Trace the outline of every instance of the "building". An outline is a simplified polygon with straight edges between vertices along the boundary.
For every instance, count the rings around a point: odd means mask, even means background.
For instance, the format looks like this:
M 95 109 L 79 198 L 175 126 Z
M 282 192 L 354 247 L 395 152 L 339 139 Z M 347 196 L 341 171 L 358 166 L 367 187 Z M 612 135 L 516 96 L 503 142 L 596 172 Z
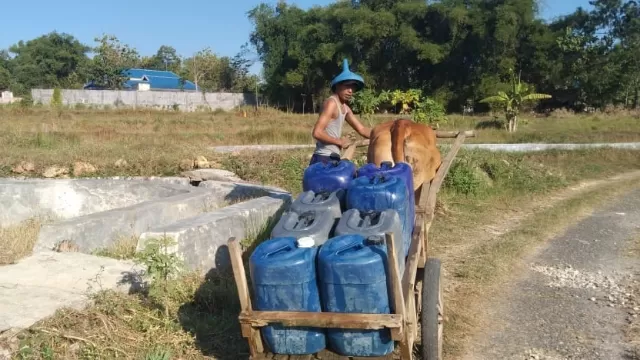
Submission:
M 149 91 L 163 91 L 161 90 L 170 91 L 193 91 L 197 90 L 194 83 L 185 79 L 183 83 L 180 77 L 176 74 L 170 71 L 151 70 L 145 69 L 132 68 L 123 71 L 122 73 L 126 78 L 123 87 L 126 90 Z M 95 86 L 93 82 L 89 82 L 83 89 L 100 89 L 100 87 Z
M 15 102 L 19 102 L 22 98 L 14 97 L 12 92 L 7 90 L 8 91 L 4 91 L 0 92 L 0 104 L 10 104 Z

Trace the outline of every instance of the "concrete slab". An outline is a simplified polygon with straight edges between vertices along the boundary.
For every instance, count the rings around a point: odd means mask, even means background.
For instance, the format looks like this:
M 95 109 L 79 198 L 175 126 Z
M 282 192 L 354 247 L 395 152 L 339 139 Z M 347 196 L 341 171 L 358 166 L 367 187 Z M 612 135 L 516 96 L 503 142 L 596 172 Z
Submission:
M 175 222 L 187 218 L 195 216 L 218 207 L 224 195 L 215 192 L 193 187 L 192 191 L 182 194 L 158 199 L 133 205 L 73 218 L 49 224 L 42 225 L 34 251 L 48 251 L 53 249 L 56 244 L 64 240 L 69 240 L 78 245 L 80 252 L 89 253 L 95 249 L 107 247 L 113 243 L 118 237 L 124 237 L 136 236 L 152 228 Z
M 177 245 L 168 251 L 175 252 L 188 268 L 207 272 L 213 269 L 219 270 L 230 267 L 229 253 L 226 244 L 230 237 L 235 237 L 240 240 L 255 236 L 262 231 L 265 226 L 279 216 L 287 209 L 290 204 L 291 199 L 265 196 L 236 204 L 214 211 L 180 221 L 143 233 L 140 237 L 137 250 L 142 250 L 149 239 L 167 236 L 176 240 Z
M 90 302 L 88 296 L 100 290 L 110 289 L 127 292 L 136 288 L 140 283 L 138 279 L 143 269 L 130 262 L 78 253 L 41 252 L 22 260 L 16 264 L 0 267 L 0 333 L 11 328 L 26 328 L 41 320 L 54 314 L 56 310 L 62 307 L 69 307 L 80 309 Z
M 244 182 L 236 174 L 230 171 L 219 169 L 196 169 L 198 170 L 187 171 L 182 173 L 181 175 L 186 177 L 191 181 L 206 181 L 213 180 L 217 181 L 238 182 Z
M 168 183 L 133 181 L 123 181 L 111 179 L 29 179 L 25 180 L 9 179 L 0 179 L 0 203 L 4 207 L 0 213 L 0 227 L 10 226 L 33 217 L 52 217 L 56 219 L 66 219 L 89 214 L 133 205 L 145 201 L 158 198 L 163 198 L 188 192 L 190 188 L 175 186 Z
M 245 182 L 233 182 L 209 180 L 199 183 L 198 187 L 213 190 L 217 192 L 226 194 L 224 198 L 226 202 L 235 202 L 252 198 L 266 196 L 279 198 L 289 202 L 291 199 L 291 194 L 283 189 L 275 187 Z

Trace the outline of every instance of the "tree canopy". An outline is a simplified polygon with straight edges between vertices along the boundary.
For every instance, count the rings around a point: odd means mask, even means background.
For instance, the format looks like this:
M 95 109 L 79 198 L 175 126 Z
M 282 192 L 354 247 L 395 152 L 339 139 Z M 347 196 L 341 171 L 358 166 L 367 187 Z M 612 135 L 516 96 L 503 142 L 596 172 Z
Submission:
M 250 40 L 264 65 L 264 75 L 270 100 L 282 104 L 301 104 L 303 97 L 309 103 L 317 103 L 326 93 L 330 81 L 341 69 L 339 65 L 344 57 L 349 59 L 353 70 L 361 73 L 370 89 L 377 91 L 414 88 L 447 105 L 450 111 L 461 111 L 463 106 L 509 88 L 510 68 L 522 74 L 522 81 L 539 92 L 551 94 L 555 100 L 544 103 L 548 106 L 566 106 L 574 108 L 599 107 L 614 104 L 638 107 L 640 48 L 640 5 L 637 1 L 603 0 L 591 1 L 593 11 L 577 8 L 574 13 L 546 22 L 540 18 L 538 2 L 534 0 L 362 0 L 358 1 L 338 1 L 330 5 L 304 10 L 282 1 L 275 5 L 259 4 L 248 13 L 254 25 Z
M 184 59 L 172 46 L 165 44 L 152 56 L 140 56 L 136 49 L 121 43 L 114 35 L 99 36 L 93 46 L 82 44 L 71 35 L 53 32 L 25 42 L 21 42 L 0 53 L 0 88 L 8 87 L 21 95 L 33 87 L 79 87 L 91 79 L 111 88 L 118 88 L 120 71 L 125 67 L 132 66 L 173 71 L 207 91 L 256 91 L 272 105 L 308 111 L 317 107 L 328 94 L 330 80 L 340 72 L 343 58 L 349 59 L 352 69 L 364 76 L 369 96 L 390 91 L 416 91 L 456 112 L 473 103 L 477 106 L 489 106 L 478 101 L 510 89 L 511 70 L 519 74 L 521 81 L 531 92 L 551 95 L 552 99 L 539 102 L 541 107 L 569 107 L 577 110 L 610 106 L 638 107 L 640 100 L 640 1 L 590 0 L 591 9 L 577 8 L 574 12 L 549 21 L 540 18 L 538 0 L 341 0 L 327 5 L 303 9 L 282 1 L 276 4 L 260 3 L 246 14 L 254 26 L 246 45 L 235 57 L 220 56 L 208 47 Z M 257 77 L 249 73 L 251 51 L 263 64 L 264 86 L 257 90 Z
M 199 88 L 204 91 L 229 91 L 234 92 L 253 91 L 258 78 L 249 74 L 248 69 L 252 62 L 243 58 L 244 51 L 232 58 L 218 55 L 208 48 L 186 58 L 181 57 L 172 46 L 162 45 L 153 56 L 141 56 L 135 48 L 121 42 L 115 35 L 105 34 L 95 38 L 95 45 L 91 47 L 81 43 L 70 34 L 52 32 L 26 42 L 21 41 L 6 50 L 0 50 L 0 90 L 9 89 L 20 95 L 27 93 L 33 88 L 81 88 L 90 81 L 109 89 L 120 89 L 123 83 L 122 71 L 131 67 L 158 70 L 166 70 L 173 71 L 184 79 L 200 81 Z

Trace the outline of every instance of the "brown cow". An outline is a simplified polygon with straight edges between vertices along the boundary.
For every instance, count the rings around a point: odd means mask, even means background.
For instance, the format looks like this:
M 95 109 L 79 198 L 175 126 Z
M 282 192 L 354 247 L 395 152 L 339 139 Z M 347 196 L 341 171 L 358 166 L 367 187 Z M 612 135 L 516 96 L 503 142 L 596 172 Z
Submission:
M 436 145 L 436 133 L 431 127 L 405 119 L 398 119 L 382 123 L 373 128 L 371 132 L 367 160 L 379 167 L 383 161 L 390 161 L 394 163 L 404 162 L 411 166 L 413 175 L 414 190 L 418 190 L 424 182 L 428 182 L 433 179 L 441 163 L 441 155 Z

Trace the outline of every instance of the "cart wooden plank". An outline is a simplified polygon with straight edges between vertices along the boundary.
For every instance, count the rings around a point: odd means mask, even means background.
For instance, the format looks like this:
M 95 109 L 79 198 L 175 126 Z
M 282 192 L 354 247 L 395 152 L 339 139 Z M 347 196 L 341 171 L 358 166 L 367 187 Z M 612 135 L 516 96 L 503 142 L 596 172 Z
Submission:
M 289 358 L 289 360 L 309 360 L 314 359 L 314 356 L 312 355 L 290 355 Z
M 399 262 L 396 251 L 397 247 L 396 240 L 392 233 L 386 233 L 385 237 L 387 248 L 387 252 L 389 260 L 388 264 L 389 268 L 389 275 L 392 292 L 392 298 L 394 313 L 401 317 L 401 324 L 404 325 L 406 320 L 405 305 L 403 298 L 403 294 L 399 269 Z M 403 326 L 391 329 L 391 336 L 393 340 L 401 340 L 403 337 Z
M 414 228 L 412 239 L 408 255 L 402 280 L 402 292 L 406 311 L 405 318 L 405 324 L 408 328 L 409 336 L 409 343 L 413 343 L 417 335 L 418 326 L 417 313 L 414 293 L 417 270 L 419 265 L 421 249 L 423 248 L 422 237 L 422 227 L 419 223 Z
M 341 158 L 351 160 L 355 154 L 355 152 L 358 147 L 362 147 L 369 146 L 371 140 L 365 139 L 367 140 L 359 140 L 352 143 L 345 148 L 343 154 Z M 461 135 L 463 135 L 466 137 L 475 137 L 475 131 L 462 131 L 464 132 L 456 131 L 444 131 L 436 130 L 436 138 L 456 138 Z
M 348 357 L 339 355 L 327 349 L 325 349 L 316 355 L 317 360 L 318 359 L 325 360 L 349 360 L 350 358 Z
M 272 360 L 274 355 L 270 353 L 259 353 L 254 356 L 253 354 L 250 358 L 252 360 Z
M 286 326 L 300 326 L 326 328 L 365 329 L 374 330 L 387 328 L 394 329 L 400 329 L 402 326 L 402 316 L 397 314 L 372 314 L 350 313 L 314 312 L 274 311 L 254 311 L 248 312 L 244 311 L 239 314 L 239 319 L 242 324 L 254 327 L 263 327 L 268 325 L 277 323 Z
M 317 355 L 318 354 L 300 355 L 291 355 L 277 354 L 267 353 L 266 355 L 265 353 L 266 359 L 275 360 L 315 360 Z
M 425 209 L 426 222 L 431 222 L 434 216 L 436 200 L 436 196 L 439 191 L 456 155 L 461 147 L 465 139 L 465 133 L 459 133 L 454 143 L 442 162 L 435 176 L 430 185 L 425 198 L 425 193 L 421 194 L 419 206 Z
M 246 275 L 242 259 L 242 253 L 239 242 L 235 238 L 231 238 L 228 242 L 228 248 L 232 265 L 235 280 L 238 290 L 241 306 L 241 310 L 245 312 L 251 312 L 252 308 L 249 289 Z M 264 353 L 264 348 L 260 334 L 258 329 L 245 325 L 241 325 L 242 336 L 248 339 L 250 354 L 255 357 L 259 354 Z

